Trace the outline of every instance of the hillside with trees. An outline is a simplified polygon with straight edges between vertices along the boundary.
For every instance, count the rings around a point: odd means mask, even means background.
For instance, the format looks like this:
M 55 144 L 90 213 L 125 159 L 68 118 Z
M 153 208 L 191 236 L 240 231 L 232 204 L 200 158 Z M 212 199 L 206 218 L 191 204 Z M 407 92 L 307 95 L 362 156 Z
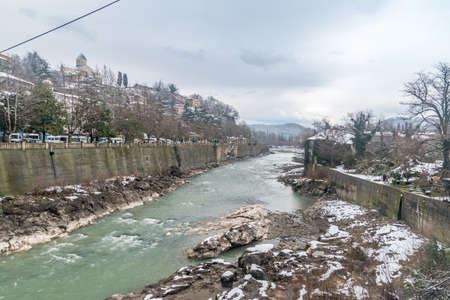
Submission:
M 224 140 L 230 137 L 241 138 L 250 138 L 250 130 L 243 122 L 239 122 L 239 113 L 232 107 L 211 96 L 206 97 L 196 94 L 189 96 L 181 95 L 177 86 L 173 83 L 156 82 L 151 86 L 140 84 L 130 85 L 130 79 L 127 73 L 122 71 L 115 72 L 105 65 L 102 69 L 89 67 L 85 56 L 81 53 L 76 60 L 76 67 L 60 66 L 52 68 L 48 61 L 36 52 L 31 52 L 23 57 L 14 54 L 0 70 L 0 132 L 3 132 L 3 141 L 7 141 L 9 134 L 17 131 L 48 133 L 54 135 L 88 135 L 93 140 L 103 137 L 125 136 L 127 142 L 137 140 L 145 140 L 145 137 L 166 138 L 183 140 L 196 139 Z

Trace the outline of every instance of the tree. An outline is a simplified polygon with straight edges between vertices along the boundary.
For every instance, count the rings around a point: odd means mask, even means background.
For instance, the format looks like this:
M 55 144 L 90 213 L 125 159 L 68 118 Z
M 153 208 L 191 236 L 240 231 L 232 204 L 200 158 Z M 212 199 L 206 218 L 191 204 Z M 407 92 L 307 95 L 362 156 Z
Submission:
M 119 70 L 117 80 L 117 86 L 121 87 L 122 85 L 122 78 L 123 80 L 122 75 L 122 74 Z
M 45 133 L 58 134 L 63 133 L 66 117 L 66 112 L 63 105 L 55 99 L 50 88 L 39 85 L 32 88 L 29 106 L 29 121 L 30 129 L 39 132 L 43 132 L 43 141 L 45 141 Z
M 450 64 L 440 63 L 435 66 L 435 72 L 426 73 L 422 72 L 417 74 L 417 78 L 413 81 L 405 83 L 404 91 L 409 101 L 401 103 L 408 106 L 411 118 L 418 118 L 426 128 L 431 128 L 435 130 L 438 137 L 439 146 L 443 159 L 443 169 L 447 172 L 450 168 L 449 154 L 450 150 L 450 143 L 448 133 L 448 128 L 450 120 Z
M 50 77 L 50 73 L 49 66 L 48 62 L 44 59 L 40 57 L 38 53 L 36 51 L 32 52 L 29 52 L 23 60 L 23 67 L 26 72 L 33 82 L 38 83 Z
M 112 137 L 115 135 L 112 128 L 112 124 L 111 111 L 107 108 L 105 104 L 99 103 L 92 106 L 90 113 L 86 115 L 86 119 L 83 128 L 85 132 L 89 132 L 92 140 L 95 135 L 97 138 L 102 137 Z
M 352 141 L 355 147 L 356 153 L 357 158 L 362 158 L 366 151 L 366 147 L 369 142 L 376 131 L 377 126 L 373 128 L 371 125 L 372 115 L 370 112 L 366 112 L 360 111 L 361 112 L 352 113 L 347 116 L 349 120 L 347 126 L 349 130 L 353 135 Z
M 135 138 L 142 138 L 143 134 L 143 130 L 141 121 L 140 121 L 136 112 L 123 108 L 118 108 L 115 113 L 114 126 L 115 132 L 124 135 L 127 143 L 132 143 Z
M 171 83 L 168 85 L 168 87 L 171 93 L 176 93 L 178 90 L 177 86 L 175 84 Z
M 128 85 L 128 78 L 126 73 L 124 73 L 123 76 L 123 84 L 126 89 Z
M 160 92 L 164 90 L 165 88 L 165 87 L 164 83 L 160 80 L 160 81 L 155 82 L 153 86 L 153 89 L 158 92 Z

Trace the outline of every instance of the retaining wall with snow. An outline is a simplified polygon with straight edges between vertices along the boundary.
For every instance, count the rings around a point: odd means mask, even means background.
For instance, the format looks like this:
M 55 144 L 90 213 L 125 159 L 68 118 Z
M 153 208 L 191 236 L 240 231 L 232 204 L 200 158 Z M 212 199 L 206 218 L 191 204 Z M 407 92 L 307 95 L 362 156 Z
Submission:
M 403 220 L 413 228 L 428 237 L 434 237 L 441 241 L 450 243 L 450 203 L 445 201 L 438 200 L 428 197 L 404 191 L 392 186 L 371 181 L 338 171 L 338 170 L 322 167 L 323 171 L 327 173 L 330 181 L 335 184 L 337 194 L 341 199 L 358 204 L 364 207 L 377 210 L 381 214 L 394 219 L 399 219 Z
M 21 194 L 54 185 L 78 184 L 98 179 L 103 179 L 115 176 L 138 175 L 161 175 L 169 173 L 173 167 L 177 167 L 184 171 L 203 168 L 212 163 L 218 163 L 237 158 L 241 158 L 249 156 L 255 156 L 265 151 L 266 147 L 262 145 L 232 144 L 194 144 L 166 145 L 150 145 L 125 145 L 121 147 L 82 148 L 76 149 L 57 149 L 49 150 L 39 149 L 17 150 L 0 150 L 0 195 L 15 194 Z

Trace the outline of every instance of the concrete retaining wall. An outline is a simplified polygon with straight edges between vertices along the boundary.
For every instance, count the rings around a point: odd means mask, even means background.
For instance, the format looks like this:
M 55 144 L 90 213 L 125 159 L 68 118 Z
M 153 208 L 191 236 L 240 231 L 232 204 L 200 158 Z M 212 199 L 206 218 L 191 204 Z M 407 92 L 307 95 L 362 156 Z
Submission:
M 262 145 L 226 144 L 222 145 L 202 144 L 180 144 L 175 146 L 171 145 L 132 145 L 119 147 L 69 149 L 53 149 L 54 155 L 51 156 L 49 150 L 34 149 L 26 150 L 0 150 L 0 194 L 21 194 L 53 185 L 61 185 L 82 183 L 97 179 L 102 179 L 120 175 L 155 175 L 168 173 L 172 167 L 178 167 L 183 171 L 188 171 L 194 169 L 203 168 L 212 163 L 220 162 L 248 156 L 255 156 L 265 151 L 266 147 Z
M 403 191 L 395 187 L 381 184 L 366 180 L 331 169 L 326 168 L 322 168 L 328 175 L 330 181 L 336 185 L 336 192 L 341 199 L 358 204 L 369 209 L 374 209 L 384 215 L 393 219 L 399 219 L 403 220 L 413 228 L 428 237 L 435 237 L 439 240 L 445 242 L 450 243 L 450 203 L 437 200 L 427 197 Z

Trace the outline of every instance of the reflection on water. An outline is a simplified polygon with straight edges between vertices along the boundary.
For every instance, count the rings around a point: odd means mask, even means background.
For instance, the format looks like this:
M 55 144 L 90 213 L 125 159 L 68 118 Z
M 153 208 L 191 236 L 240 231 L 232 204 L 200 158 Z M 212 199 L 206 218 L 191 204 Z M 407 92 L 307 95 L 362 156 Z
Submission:
M 297 195 L 289 188 L 276 181 L 279 172 L 278 167 L 291 160 L 294 154 L 283 152 L 235 163 L 215 169 L 192 179 L 191 183 L 181 187 L 151 203 L 122 212 L 118 212 L 103 218 L 95 224 L 76 231 L 68 236 L 34 248 L 30 251 L 0 258 L 0 299 L 46 299 L 102 299 L 116 293 L 130 291 L 167 276 L 184 265 L 193 264 L 184 257 L 183 251 L 197 242 L 203 237 L 184 235 L 184 232 L 194 226 L 200 221 L 219 216 L 239 206 L 260 203 L 273 210 L 291 211 L 309 205 L 310 200 Z M 237 249 L 225 255 L 226 259 L 233 259 L 241 253 L 242 249 Z

